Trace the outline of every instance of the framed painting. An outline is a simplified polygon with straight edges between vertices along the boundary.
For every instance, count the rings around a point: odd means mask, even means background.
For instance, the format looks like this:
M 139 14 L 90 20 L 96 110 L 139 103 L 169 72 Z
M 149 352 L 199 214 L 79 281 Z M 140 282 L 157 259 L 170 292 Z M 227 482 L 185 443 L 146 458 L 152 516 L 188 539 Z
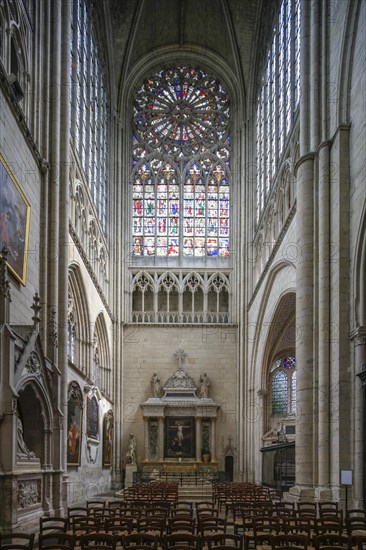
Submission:
M 175 457 L 180 458 L 195 458 L 195 417 L 165 417 L 165 458 L 171 458 Z
M 113 411 L 109 410 L 104 416 L 103 421 L 103 467 L 108 467 L 112 466 L 113 452 L 113 438 L 114 422 Z
M 99 441 L 99 407 L 97 398 L 93 395 L 87 399 L 87 434 L 88 438 L 93 439 Z
M 7 164 L 0 153 L 0 252 L 5 246 L 7 249 L 7 255 L 6 259 L 8 267 L 11 273 L 25 286 L 26 280 L 30 215 L 31 206 Z
M 70 466 L 80 466 L 80 462 L 82 432 L 82 402 L 83 400 L 81 390 L 79 386 L 75 381 L 69 384 L 68 395 L 67 420 L 67 464 Z

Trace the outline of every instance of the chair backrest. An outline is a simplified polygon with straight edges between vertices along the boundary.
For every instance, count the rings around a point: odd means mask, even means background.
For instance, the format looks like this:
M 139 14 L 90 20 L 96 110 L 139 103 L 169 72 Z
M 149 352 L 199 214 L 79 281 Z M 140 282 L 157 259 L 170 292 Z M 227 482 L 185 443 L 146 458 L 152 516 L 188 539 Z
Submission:
M 83 516 L 77 517 L 77 516 L 72 518 L 72 529 L 74 534 L 78 532 L 79 534 L 86 533 L 98 532 L 100 528 L 100 519 L 93 517 L 81 517 Z
M 52 516 L 54 517 L 40 517 L 40 533 L 44 533 L 48 531 L 52 531 L 65 532 L 67 531 L 68 524 L 68 520 L 67 518 Z
M 327 548 L 333 548 L 337 549 L 338 548 L 347 549 L 351 548 L 351 542 L 349 536 L 332 533 L 326 533 L 324 534 L 316 535 L 314 538 L 314 545 L 316 549 L 320 549 L 327 550 Z
M 215 534 L 207 538 L 209 550 L 224 547 L 236 548 L 242 550 L 243 546 L 243 538 L 239 535 L 232 534 L 226 533 L 221 534 Z
M 131 533 L 133 529 L 133 518 L 117 517 L 115 516 L 114 518 L 110 518 L 105 520 L 104 527 L 105 531 L 109 533 L 113 533 L 120 534 L 122 533 L 127 534 Z
M 94 533 L 82 535 L 80 539 L 80 543 L 81 549 L 94 548 L 97 546 L 101 547 L 99 546 L 115 549 L 116 543 L 114 536 L 106 533 Z
M 138 545 L 143 545 L 148 546 L 156 550 L 159 541 L 159 537 L 145 533 L 132 533 L 125 536 L 124 539 L 124 545 L 127 547 Z
M 178 546 L 183 546 L 186 548 L 190 546 L 196 548 L 197 550 L 200 546 L 200 537 L 187 533 L 172 533 L 174 534 L 169 534 L 165 536 L 164 543 L 165 548 L 177 547 Z
M 324 516 L 315 520 L 314 531 L 316 536 L 317 535 L 329 533 L 333 533 L 341 535 L 343 531 L 343 521 L 335 516 L 328 517 Z
M 176 516 L 178 517 L 168 518 L 167 529 L 168 533 L 175 531 L 185 531 L 194 534 L 196 526 L 196 519 L 186 516 Z
M 58 533 L 40 533 L 39 537 L 38 544 L 40 550 L 49 550 L 62 547 L 69 550 L 73 550 L 76 542 L 74 536 L 70 534 L 62 532 Z
M 31 550 L 33 549 L 35 534 L 27 534 L 14 532 L 11 534 L 0 534 L 0 548 L 3 550 Z
M 273 536 L 271 541 L 272 549 L 276 548 L 281 548 L 286 547 L 286 549 L 290 547 L 306 549 L 310 543 L 310 537 L 306 535 L 299 534 L 295 534 L 289 533 L 291 534 L 278 534 Z

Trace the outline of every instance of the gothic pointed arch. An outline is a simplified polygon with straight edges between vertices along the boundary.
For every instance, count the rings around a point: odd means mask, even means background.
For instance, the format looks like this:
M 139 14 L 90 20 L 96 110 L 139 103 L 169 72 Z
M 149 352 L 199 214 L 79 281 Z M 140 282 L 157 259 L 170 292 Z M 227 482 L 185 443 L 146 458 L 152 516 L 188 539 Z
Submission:
M 90 370 L 88 355 L 88 348 L 91 340 L 89 314 L 87 306 L 87 298 L 79 267 L 74 264 L 69 267 L 69 290 L 68 319 L 68 356 L 69 362 L 80 370 L 83 374 L 88 376 Z
M 95 383 L 103 394 L 109 397 L 111 396 L 111 384 L 112 376 L 110 354 L 110 345 L 109 345 L 107 329 L 104 315 L 101 312 L 97 317 L 94 330 L 93 341 L 94 377 Z

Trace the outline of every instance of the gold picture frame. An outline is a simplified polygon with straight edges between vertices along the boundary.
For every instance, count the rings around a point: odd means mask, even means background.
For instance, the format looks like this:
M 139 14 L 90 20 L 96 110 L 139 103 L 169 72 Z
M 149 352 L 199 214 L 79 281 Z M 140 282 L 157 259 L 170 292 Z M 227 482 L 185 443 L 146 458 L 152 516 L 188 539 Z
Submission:
M 0 254 L 5 246 L 7 250 L 7 255 L 6 260 L 9 270 L 20 283 L 25 287 L 26 281 L 30 219 L 31 208 L 30 204 L 4 158 L 0 152 Z

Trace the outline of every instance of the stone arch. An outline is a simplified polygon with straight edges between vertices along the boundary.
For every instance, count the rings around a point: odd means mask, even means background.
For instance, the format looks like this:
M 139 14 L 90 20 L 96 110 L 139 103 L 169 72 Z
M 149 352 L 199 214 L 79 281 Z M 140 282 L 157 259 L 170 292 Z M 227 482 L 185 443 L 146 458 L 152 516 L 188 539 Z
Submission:
M 90 374 L 86 370 L 86 365 L 89 365 L 88 348 L 91 340 L 90 331 L 89 314 L 87 304 L 87 296 L 82 279 L 79 267 L 74 264 L 69 267 L 69 290 L 73 302 L 72 305 L 76 325 L 76 342 L 75 365 L 86 375 Z M 69 317 L 71 312 L 69 310 Z
M 354 2 L 348 2 L 347 7 L 347 15 L 345 19 L 346 23 L 343 31 L 340 59 L 337 88 L 336 92 L 339 98 L 338 105 L 338 119 L 337 124 L 344 124 L 349 122 L 350 114 L 350 89 L 352 77 L 355 39 L 356 40 L 358 18 L 362 1 L 357 0 Z M 364 32 L 363 28 L 358 32 Z
M 94 347 L 93 352 L 94 366 L 95 370 L 94 375 L 95 384 L 100 388 L 101 392 L 109 396 L 111 393 L 111 372 L 110 349 L 107 329 L 104 315 L 101 311 L 98 316 L 95 323 L 93 338 L 93 343 Z
M 366 205 L 365 203 L 363 210 L 357 238 L 356 251 L 354 258 L 354 270 L 353 268 L 354 278 L 353 284 L 354 290 L 354 300 L 355 304 L 354 311 L 354 321 L 355 327 L 366 326 Z
M 74 223 L 75 229 L 83 244 L 85 247 L 85 243 L 87 232 L 87 220 L 86 207 L 85 196 L 82 182 L 79 180 L 75 180 L 75 212 Z

